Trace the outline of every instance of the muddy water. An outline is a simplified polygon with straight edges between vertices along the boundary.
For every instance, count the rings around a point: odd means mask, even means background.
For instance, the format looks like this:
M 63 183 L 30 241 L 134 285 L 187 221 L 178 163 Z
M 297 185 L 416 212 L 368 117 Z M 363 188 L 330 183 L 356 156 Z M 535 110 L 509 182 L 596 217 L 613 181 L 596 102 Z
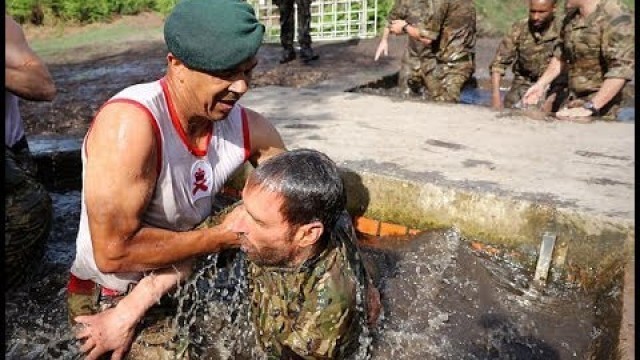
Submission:
M 415 101 L 429 101 L 428 95 L 407 92 L 397 86 L 398 82 L 398 74 L 396 73 L 371 83 L 360 86 L 349 91 L 370 94 L 392 97 Z M 461 92 L 460 103 L 491 107 L 491 95 L 490 86 L 485 79 L 464 87 Z M 617 116 L 617 120 L 623 122 L 635 122 L 635 109 L 634 105 L 635 93 L 635 85 L 631 84 L 624 89 L 624 93 L 625 99 L 622 105 L 623 106 Z M 503 99 L 509 88 L 501 88 L 500 92 Z
M 372 342 L 371 359 L 584 359 L 597 353 L 596 359 L 609 359 L 614 357 L 608 348 L 594 349 L 592 344 L 610 344 L 617 325 L 600 320 L 612 308 L 617 309 L 620 297 L 619 285 L 612 286 L 597 298 L 561 285 L 552 285 L 542 294 L 529 290 L 530 270 L 511 258 L 488 257 L 476 252 L 455 230 L 426 232 L 412 239 L 397 239 L 371 240 L 364 243 L 364 258 L 375 265 L 375 278 L 381 291 L 384 309 L 379 329 L 368 339 L 361 339 L 363 343 Z M 14 291 L 6 293 L 5 326 L 6 359 L 74 359 L 80 357 L 67 325 L 64 302 L 67 273 L 75 251 L 74 242 L 80 207 L 80 192 L 74 191 L 61 194 L 53 194 L 55 221 L 45 258 L 32 280 Z M 179 321 L 201 359 L 253 359 L 261 357 L 253 341 L 253 331 L 246 320 L 246 309 L 242 303 L 242 268 L 238 267 L 226 272 L 216 272 L 205 266 L 198 272 L 202 275 L 181 291 L 192 294 L 182 304 Z M 218 257 L 211 257 L 202 263 L 211 265 Z M 213 279 L 214 287 L 205 279 Z

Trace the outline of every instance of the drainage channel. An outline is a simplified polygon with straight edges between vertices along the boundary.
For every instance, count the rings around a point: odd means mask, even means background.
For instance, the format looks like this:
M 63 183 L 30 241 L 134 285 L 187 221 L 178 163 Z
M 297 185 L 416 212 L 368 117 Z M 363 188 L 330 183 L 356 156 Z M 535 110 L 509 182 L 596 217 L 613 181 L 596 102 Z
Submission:
M 402 225 L 398 222 L 377 220 L 356 204 L 356 224 L 361 236 L 361 245 L 365 259 L 373 265 L 375 279 L 381 291 L 385 308 L 378 332 L 373 337 L 373 359 L 399 358 L 404 359 L 440 358 L 479 359 L 571 359 L 576 358 L 615 359 L 618 352 L 618 342 L 625 339 L 628 348 L 630 331 L 620 332 L 624 309 L 629 309 L 629 296 L 623 296 L 624 263 L 613 262 L 600 272 L 598 281 L 574 275 L 571 279 L 566 268 L 552 266 L 558 263 L 558 254 L 552 254 L 550 234 L 538 239 L 538 247 L 509 247 L 489 245 L 477 237 L 467 237 L 457 229 L 449 227 L 424 231 L 422 226 Z M 35 155 L 47 187 L 54 192 L 55 221 L 44 262 L 30 284 L 6 294 L 7 310 L 6 357 L 15 359 L 71 356 L 78 351 L 66 325 L 66 314 L 63 301 L 68 269 L 73 256 L 80 198 L 80 138 L 42 138 L 30 140 L 30 146 Z M 533 286 L 540 252 L 550 256 L 547 281 L 542 286 Z M 228 194 L 237 196 L 237 191 L 227 187 Z M 556 249 L 561 249 L 560 242 L 553 241 Z M 219 351 L 210 346 L 202 351 Z M 380 189 L 380 183 L 368 191 Z

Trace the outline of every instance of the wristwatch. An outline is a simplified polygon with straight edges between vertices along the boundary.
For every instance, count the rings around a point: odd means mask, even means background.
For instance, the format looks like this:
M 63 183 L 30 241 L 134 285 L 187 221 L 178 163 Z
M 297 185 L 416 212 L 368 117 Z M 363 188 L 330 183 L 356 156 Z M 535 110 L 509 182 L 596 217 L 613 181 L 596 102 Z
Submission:
M 598 115 L 599 111 L 595 106 L 592 101 L 587 101 L 583 106 L 583 108 L 591 111 L 591 115 L 594 116 Z
M 402 32 L 406 34 L 407 32 L 407 27 L 410 26 L 410 23 L 406 22 L 404 26 L 402 28 Z

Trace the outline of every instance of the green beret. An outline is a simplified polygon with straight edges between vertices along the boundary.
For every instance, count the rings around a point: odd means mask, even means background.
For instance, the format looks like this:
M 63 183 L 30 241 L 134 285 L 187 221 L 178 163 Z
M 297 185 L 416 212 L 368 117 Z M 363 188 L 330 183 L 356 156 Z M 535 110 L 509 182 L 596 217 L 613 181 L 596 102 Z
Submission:
M 256 54 L 262 42 L 265 27 L 256 19 L 253 7 L 243 0 L 183 0 L 178 2 L 166 20 L 164 27 L 164 38 L 169 51 L 191 69 L 209 72 L 228 70 L 232 69 Z

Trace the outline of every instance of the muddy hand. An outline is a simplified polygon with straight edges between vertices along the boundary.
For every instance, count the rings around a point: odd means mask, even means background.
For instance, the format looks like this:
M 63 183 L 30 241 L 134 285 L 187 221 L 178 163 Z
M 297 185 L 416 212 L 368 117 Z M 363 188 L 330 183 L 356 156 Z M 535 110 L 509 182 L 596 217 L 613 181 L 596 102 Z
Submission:
M 540 85 L 536 83 L 529 88 L 524 95 L 521 100 L 522 104 L 526 107 L 527 106 L 534 105 L 538 104 L 538 103 L 544 94 L 544 88 Z
M 592 121 L 592 114 L 591 110 L 580 107 L 573 108 L 565 108 L 557 112 L 555 116 L 559 119 L 583 123 L 587 123 Z
M 99 359 L 105 353 L 112 351 L 111 360 L 121 360 L 129 349 L 132 342 L 136 323 L 131 324 L 122 317 L 118 315 L 116 309 L 108 309 L 100 313 L 94 315 L 84 316 L 79 316 L 74 319 L 78 324 L 84 325 L 76 333 L 76 339 L 84 341 L 79 350 L 86 355 L 86 359 L 91 360 Z
M 390 23 L 389 28 L 390 32 L 396 35 L 399 35 L 403 33 L 403 27 L 408 23 L 404 20 L 394 20 Z

